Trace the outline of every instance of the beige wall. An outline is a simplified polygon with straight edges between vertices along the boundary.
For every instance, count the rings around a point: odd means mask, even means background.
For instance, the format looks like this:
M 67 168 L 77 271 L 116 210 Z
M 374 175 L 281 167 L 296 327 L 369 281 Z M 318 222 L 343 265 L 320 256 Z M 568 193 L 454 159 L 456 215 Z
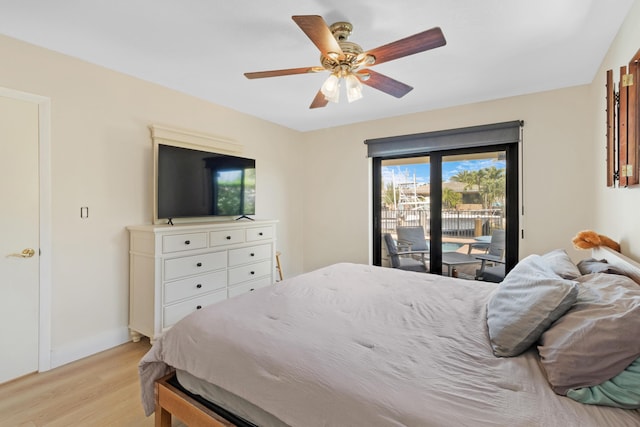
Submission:
M 639 9 L 638 0 L 593 84 L 301 134 L 179 93 L 46 50 L 0 36 L 0 57 L 9 58 L 0 68 L 0 86 L 48 97 L 52 100 L 52 184 L 53 266 L 52 347 L 54 360 L 63 363 L 125 340 L 128 315 L 128 243 L 125 225 L 151 222 L 151 145 L 148 128 L 151 123 L 197 131 L 235 140 L 245 146 L 244 155 L 258 159 L 258 217 L 279 219 L 278 248 L 282 251 L 285 275 L 289 276 L 340 261 L 367 263 L 370 256 L 370 164 L 363 141 L 367 139 L 515 120 L 524 120 L 523 181 L 524 206 L 522 256 L 559 247 L 569 248 L 574 233 L 590 227 L 621 241 L 628 254 L 640 259 L 639 226 L 634 213 L 640 209 L 640 188 L 612 190 L 604 188 L 604 70 L 625 64 L 640 46 Z M 89 206 L 91 215 L 86 221 L 79 218 L 79 206 Z M 587 254 L 569 249 L 575 260 Z
M 304 269 L 309 270 L 340 261 L 367 262 L 369 258 L 369 240 L 371 208 L 364 192 L 370 192 L 370 172 L 363 141 L 367 139 L 424 132 L 514 120 L 524 120 L 522 167 L 522 192 L 524 211 L 520 226 L 525 233 L 520 246 L 520 257 L 557 248 L 566 248 L 574 260 L 589 256 L 589 252 L 573 250 L 571 241 L 576 232 L 585 229 L 592 229 L 621 242 L 623 252 L 640 260 L 640 221 L 636 220 L 640 207 L 640 186 L 630 189 L 606 189 L 605 184 L 605 70 L 626 64 L 640 47 L 640 0 L 636 1 L 593 82 L 587 85 L 440 110 L 313 132 L 306 137 L 308 159 L 313 159 L 305 170 L 310 191 L 306 192 L 305 209 Z
M 244 145 L 244 155 L 257 158 L 257 217 L 280 219 L 277 237 L 287 274 L 301 273 L 303 232 L 301 199 L 303 187 L 301 180 L 303 149 L 299 133 L 231 110 L 56 53 L 0 36 L 0 57 L 5 58 L 0 69 L 0 86 L 50 98 L 52 107 L 52 264 L 52 362 L 53 366 L 122 342 L 127 336 L 128 308 L 128 237 L 124 226 L 151 222 L 152 213 L 151 175 L 152 157 L 149 124 L 157 124 L 217 135 Z M 89 206 L 89 219 L 79 219 L 80 206 Z
M 525 236 L 521 244 L 521 256 L 560 247 L 571 248 L 571 239 L 578 230 L 591 226 L 594 221 L 594 211 L 582 208 L 594 190 L 585 185 L 593 172 L 583 166 L 592 159 L 590 143 L 593 127 L 588 120 L 588 86 L 580 86 L 566 89 L 423 113 L 315 132 L 307 136 L 308 158 L 314 159 L 306 169 L 308 188 L 315 189 L 306 195 L 304 223 L 307 229 L 304 244 L 304 269 L 308 270 L 343 260 L 358 262 L 368 262 L 370 219 L 367 195 L 370 187 L 370 175 L 364 140 L 374 138 L 439 130 L 515 120 L 524 120 L 523 153 L 523 187 L 525 214 L 521 225 Z
M 592 161 L 588 166 L 592 173 L 592 181 L 589 185 L 594 189 L 593 194 L 585 208 L 595 211 L 595 218 L 593 228 L 599 232 L 621 242 L 622 252 L 637 260 L 640 259 L 640 223 L 638 219 L 640 210 L 640 185 L 629 188 L 606 188 L 605 140 L 606 130 L 605 114 L 606 106 L 605 90 L 606 70 L 611 69 L 614 74 L 614 81 L 618 83 L 619 67 L 627 64 L 640 48 L 640 1 L 637 0 L 634 4 L 603 62 L 590 88 L 589 103 L 592 107 L 589 118 L 590 122 L 595 123 L 595 129 L 592 135 L 591 147 Z

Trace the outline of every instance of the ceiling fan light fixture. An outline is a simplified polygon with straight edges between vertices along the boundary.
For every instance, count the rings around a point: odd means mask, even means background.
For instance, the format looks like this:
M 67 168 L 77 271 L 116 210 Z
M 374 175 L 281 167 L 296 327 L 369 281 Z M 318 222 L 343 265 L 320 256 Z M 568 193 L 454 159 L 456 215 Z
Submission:
M 347 98 L 349 103 L 360 99 L 363 97 L 362 92 L 362 84 L 359 79 L 353 74 L 349 74 L 345 76 L 346 87 L 347 93 Z
M 320 90 L 327 100 L 336 103 L 340 102 L 339 101 L 340 83 L 340 79 L 338 75 L 334 73 L 332 73 L 323 84 Z

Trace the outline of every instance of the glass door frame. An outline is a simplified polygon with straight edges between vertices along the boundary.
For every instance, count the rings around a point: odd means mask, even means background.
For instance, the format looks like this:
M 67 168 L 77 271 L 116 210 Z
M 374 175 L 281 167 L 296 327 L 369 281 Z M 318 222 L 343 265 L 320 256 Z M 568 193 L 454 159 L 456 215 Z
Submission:
M 519 142 L 494 145 L 488 145 L 448 150 L 441 150 L 384 157 L 372 157 L 372 219 L 373 235 L 372 260 L 374 265 L 382 265 L 382 221 L 381 217 L 382 197 L 382 160 L 411 158 L 416 157 L 430 157 L 430 213 L 431 247 L 437 249 L 431 251 L 430 272 L 436 274 L 442 274 L 442 252 L 436 248 L 442 248 L 442 160 L 445 156 L 487 152 L 504 151 L 506 155 L 506 183 L 505 196 L 506 240 L 505 258 L 506 272 L 510 271 L 517 263 L 519 258 L 519 232 L 520 228 L 519 203 Z

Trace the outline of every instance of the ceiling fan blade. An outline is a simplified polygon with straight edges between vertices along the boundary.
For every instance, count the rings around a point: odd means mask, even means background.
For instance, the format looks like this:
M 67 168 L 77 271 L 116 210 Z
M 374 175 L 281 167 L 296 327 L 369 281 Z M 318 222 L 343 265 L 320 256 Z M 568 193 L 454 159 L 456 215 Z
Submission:
M 245 77 L 249 79 L 265 78 L 299 74 L 313 73 L 325 71 L 324 67 L 315 66 L 317 67 L 309 67 L 286 69 L 276 70 L 256 72 L 252 72 L 244 73 Z
M 340 46 L 322 17 L 317 15 L 300 15 L 296 16 L 292 16 L 292 18 L 296 23 L 309 38 L 313 42 L 323 55 L 328 56 L 335 56 L 333 55 L 328 55 L 332 53 L 342 57 L 343 52 Z
M 417 34 L 390 43 L 371 50 L 364 54 L 375 57 L 375 61 L 373 65 L 375 65 L 418 53 L 445 45 L 446 41 L 440 27 L 436 27 Z
M 311 104 L 309 108 L 312 109 L 325 107 L 328 103 L 329 102 L 325 97 L 323 93 L 319 90 Z
M 414 88 L 401 82 L 369 69 L 368 69 L 357 72 L 361 76 L 369 75 L 369 78 L 361 78 L 361 82 L 364 84 L 384 92 L 397 98 L 401 98 Z

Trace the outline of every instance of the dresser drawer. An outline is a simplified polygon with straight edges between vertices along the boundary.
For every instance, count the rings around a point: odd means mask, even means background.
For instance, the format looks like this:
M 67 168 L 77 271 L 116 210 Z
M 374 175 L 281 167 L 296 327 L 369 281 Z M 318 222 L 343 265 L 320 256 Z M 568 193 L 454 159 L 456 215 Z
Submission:
M 229 288 L 228 293 L 229 298 L 233 297 L 255 290 L 272 284 L 270 277 L 266 277 L 253 281 L 240 284 Z
M 216 252 L 190 256 L 165 260 L 164 265 L 164 280 L 167 281 L 186 276 L 203 273 L 225 268 L 227 264 L 227 251 Z
M 162 249 L 163 253 L 169 253 L 181 251 L 206 248 L 207 246 L 207 235 L 206 231 L 201 233 L 193 233 L 163 236 L 162 241 Z
M 265 276 L 270 276 L 272 272 L 271 271 L 272 264 L 270 260 L 229 269 L 228 282 L 229 285 L 239 284 L 246 281 L 256 279 Z
M 227 274 L 225 270 L 221 270 L 215 272 L 203 275 L 191 277 L 177 281 L 169 282 L 164 284 L 164 303 L 167 304 L 183 299 L 201 295 L 219 289 L 226 288 L 227 280 Z
M 229 251 L 228 266 L 235 266 L 271 258 L 272 253 L 271 244 L 266 244 L 264 245 L 254 246 L 231 250 Z
M 263 240 L 272 239 L 274 234 L 273 230 L 275 229 L 271 226 L 266 226 L 264 227 L 255 227 L 246 229 L 246 241 L 249 242 Z
M 223 289 L 218 291 L 195 298 L 171 305 L 165 306 L 163 310 L 163 328 L 168 328 L 186 316 L 201 308 L 225 300 L 227 297 L 227 291 Z
M 210 232 L 210 246 L 217 246 L 241 243 L 245 242 L 245 233 L 243 229 L 230 229 L 232 230 L 214 231 Z

